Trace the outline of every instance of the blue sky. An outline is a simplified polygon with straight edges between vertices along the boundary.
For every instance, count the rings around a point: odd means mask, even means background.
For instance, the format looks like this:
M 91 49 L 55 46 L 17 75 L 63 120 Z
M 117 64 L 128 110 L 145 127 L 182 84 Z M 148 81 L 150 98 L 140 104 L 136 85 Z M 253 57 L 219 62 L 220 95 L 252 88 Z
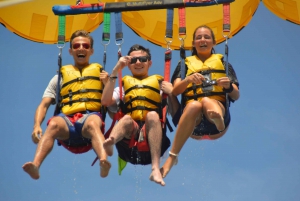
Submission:
M 80 155 L 75 155 L 56 145 L 42 165 L 40 170 L 41 178 L 37 181 L 31 179 L 21 168 L 24 163 L 33 159 L 36 147 L 31 140 L 31 135 L 35 110 L 49 81 L 56 72 L 58 50 L 55 45 L 40 44 L 23 39 L 0 25 L 1 69 L 1 124 L 2 146 L 0 146 L 0 196 L 1 200 L 14 201 L 41 200 L 45 201 L 126 200 L 152 200 L 163 201 L 168 200 L 179 201 L 183 200 L 206 201 L 234 200 L 243 201 L 298 201 L 300 197 L 299 189 L 300 185 L 300 126 L 299 122 L 300 104 L 299 76 L 300 50 L 300 26 L 283 20 L 274 15 L 261 3 L 256 13 L 248 25 L 229 41 L 229 61 L 234 67 L 240 83 L 241 98 L 231 106 L 232 121 L 229 130 L 225 136 L 215 141 L 202 141 L 188 140 L 179 157 L 179 163 L 174 167 L 165 180 L 166 186 L 162 187 L 147 180 L 151 170 L 150 166 L 135 166 L 128 164 L 120 177 L 117 172 L 117 155 L 110 157 L 112 168 L 109 176 L 103 180 L 99 175 L 99 165 L 91 166 L 95 156 L 93 151 Z M 150 48 L 153 56 L 153 64 L 150 74 L 163 74 L 164 58 L 165 49 L 154 45 L 140 38 L 123 25 L 125 41 L 121 49 L 124 55 L 132 44 L 138 43 Z M 102 26 L 92 33 L 95 40 L 95 52 L 90 61 L 102 63 L 103 48 L 101 44 Z M 111 43 L 108 47 L 108 54 L 106 68 L 110 72 L 117 60 L 117 46 Z M 68 53 L 68 46 L 63 51 L 63 64 L 73 63 L 72 57 Z M 179 52 L 173 51 L 172 73 L 179 59 Z M 224 43 L 216 47 L 217 53 L 224 53 Z M 52 116 L 54 107 L 50 107 L 46 120 Z M 167 133 L 172 142 L 175 133 Z M 109 127 L 111 121 L 107 118 L 106 123 Z M 161 163 L 167 160 L 164 156 Z M 124 76 L 129 71 L 123 71 Z M 42 127 L 46 129 L 45 121 Z

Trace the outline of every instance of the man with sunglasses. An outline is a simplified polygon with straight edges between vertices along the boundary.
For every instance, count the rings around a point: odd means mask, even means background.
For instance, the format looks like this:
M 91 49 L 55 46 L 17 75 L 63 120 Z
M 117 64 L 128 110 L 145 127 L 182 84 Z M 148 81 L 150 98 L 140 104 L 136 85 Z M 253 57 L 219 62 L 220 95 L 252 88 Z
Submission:
M 100 160 L 100 176 L 105 177 L 108 175 L 111 165 L 107 159 L 107 155 L 103 147 L 104 138 L 103 133 L 103 129 L 104 123 L 100 112 L 101 106 L 101 99 L 103 86 L 107 81 L 107 73 L 102 70 L 102 65 L 95 63 L 89 64 L 90 57 L 93 53 L 93 38 L 85 30 L 78 30 L 72 34 L 70 41 L 70 47 L 69 52 L 73 57 L 74 61 L 74 65 L 70 65 L 62 66 L 60 71 L 61 77 L 60 81 L 58 75 L 54 76 L 50 82 L 44 93 L 43 98 L 35 113 L 34 124 L 32 135 L 32 139 L 34 143 L 38 144 L 33 162 L 28 162 L 23 165 L 23 169 L 34 179 L 40 179 L 39 169 L 43 161 L 53 148 L 54 142 L 57 139 L 60 144 L 73 153 L 83 153 L 89 151 L 92 147 Z M 59 112 L 48 121 L 46 130 L 43 136 L 41 126 L 50 105 L 55 103 L 56 98 L 61 101 L 57 106 Z M 60 95 L 55 91 L 60 88 Z
M 161 94 L 161 90 L 168 95 L 169 98 L 174 98 L 170 90 L 165 90 L 166 85 L 171 83 L 163 81 L 163 77 L 159 75 L 149 75 L 148 72 L 152 64 L 150 50 L 140 45 L 133 45 L 129 50 L 127 55 L 120 58 L 109 77 L 110 78 L 105 87 L 102 98 L 102 104 L 109 107 L 107 108 L 113 112 L 117 112 L 117 107 L 121 108 L 123 116 L 114 127 L 104 144 L 107 155 L 112 156 L 113 152 L 113 145 L 115 144 L 118 151 L 119 158 L 132 164 L 139 164 L 143 165 L 152 164 L 152 171 L 150 175 L 150 180 L 155 182 L 163 186 L 165 185 L 159 169 L 160 158 L 170 145 L 170 141 L 166 134 L 165 126 L 162 122 L 162 113 L 163 103 Z M 127 75 L 122 78 L 122 83 L 121 93 L 119 87 L 114 88 L 118 72 L 127 66 L 133 75 L 131 76 Z

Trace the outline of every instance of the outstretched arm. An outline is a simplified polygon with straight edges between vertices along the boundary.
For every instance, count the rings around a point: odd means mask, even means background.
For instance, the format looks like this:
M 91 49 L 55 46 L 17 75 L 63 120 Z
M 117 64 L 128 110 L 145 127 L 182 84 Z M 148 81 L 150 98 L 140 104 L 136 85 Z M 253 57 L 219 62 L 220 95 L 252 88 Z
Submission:
M 46 115 L 47 111 L 49 107 L 53 101 L 53 99 L 48 97 L 44 97 L 38 107 L 37 107 L 34 119 L 34 123 L 32 135 L 32 139 L 35 144 L 37 144 L 42 136 L 42 130 L 41 125 Z

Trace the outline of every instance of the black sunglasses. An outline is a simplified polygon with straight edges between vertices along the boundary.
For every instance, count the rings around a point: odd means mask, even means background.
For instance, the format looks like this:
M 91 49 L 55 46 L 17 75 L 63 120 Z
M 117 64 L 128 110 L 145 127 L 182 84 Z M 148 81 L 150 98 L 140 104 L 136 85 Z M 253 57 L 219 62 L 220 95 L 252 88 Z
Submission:
M 131 60 L 130 64 L 136 63 L 138 59 L 140 62 L 145 62 L 149 60 L 148 56 L 142 56 L 140 57 L 132 57 Z

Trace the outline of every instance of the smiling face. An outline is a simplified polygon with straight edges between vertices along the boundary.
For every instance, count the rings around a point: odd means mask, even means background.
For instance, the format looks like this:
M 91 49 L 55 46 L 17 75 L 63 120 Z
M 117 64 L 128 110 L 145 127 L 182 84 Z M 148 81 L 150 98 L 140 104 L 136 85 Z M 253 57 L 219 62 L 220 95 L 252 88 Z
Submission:
M 89 60 L 94 51 L 92 47 L 91 46 L 91 42 L 89 38 L 81 36 L 77 36 L 79 37 L 75 37 L 72 41 L 71 48 L 69 49 L 69 53 L 73 56 L 75 65 L 77 68 L 81 69 L 89 65 Z
M 152 61 L 148 59 L 149 57 L 149 56 L 145 51 L 141 50 L 135 50 L 137 51 L 133 51 L 128 55 L 131 56 L 133 58 L 142 57 L 141 61 L 138 59 L 132 59 L 137 61 L 136 62 L 136 63 L 129 64 L 128 67 L 131 72 L 133 76 L 134 77 L 139 79 L 143 79 L 147 77 L 148 77 L 148 71 L 152 63 Z M 147 57 L 147 61 L 144 61 L 143 63 L 143 57 Z
M 193 47 L 196 49 L 198 57 L 209 57 L 216 42 L 215 42 L 213 34 L 211 30 L 205 27 L 200 27 L 195 31 L 193 43 Z

